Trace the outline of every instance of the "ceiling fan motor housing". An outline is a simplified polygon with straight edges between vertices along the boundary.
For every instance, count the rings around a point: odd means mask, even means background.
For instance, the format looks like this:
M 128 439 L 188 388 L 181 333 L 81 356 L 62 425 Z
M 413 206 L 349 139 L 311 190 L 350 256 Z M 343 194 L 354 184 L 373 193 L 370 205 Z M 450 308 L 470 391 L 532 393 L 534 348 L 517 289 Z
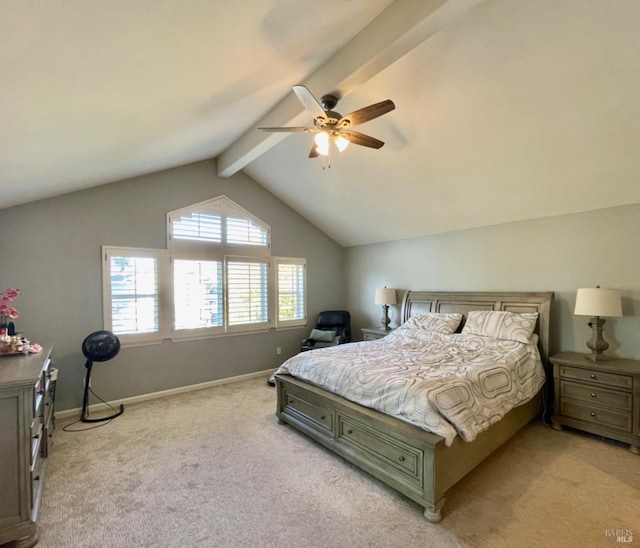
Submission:
M 341 114 L 332 110 L 337 105 L 338 99 L 335 95 L 323 95 L 321 98 L 320 103 L 322 107 L 325 111 L 326 119 L 326 123 L 332 125 L 337 123 L 342 118 Z
M 327 94 L 321 97 L 320 103 L 322 107 L 325 111 L 329 111 L 334 108 L 338 104 L 338 99 L 335 95 Z

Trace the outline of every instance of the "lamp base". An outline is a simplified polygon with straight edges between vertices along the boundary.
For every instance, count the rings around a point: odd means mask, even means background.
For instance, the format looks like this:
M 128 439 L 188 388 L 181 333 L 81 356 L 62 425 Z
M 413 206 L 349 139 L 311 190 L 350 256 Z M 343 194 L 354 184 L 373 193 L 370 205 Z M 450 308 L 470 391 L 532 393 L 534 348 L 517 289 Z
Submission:
M 390 330 L 389 324 L 390 326 L 390 319 L 388 313 L 389 306 L 387 305 L 383 305 L 383 314 L 380 321 L 381 325 L 381 328 L 386 331 Z
M 603 318 L 597 316 L 592 318 L 588 324 L 592 331 L 592 337 L 587 341 L 586 346 L 591 350 L 591 354 L 586 355 L 587 358 L 594 362 L 607 361 L 609 358 L 602 353 L 609 348 L 609 344 L 603 337 L 603 327 L 606 320 Z
M 604 362 L 609 361 L 612 359 L 610 357 L 601 353 L 597 353 L 593 352 L 590 354 L 585 354 L 585 358 L 591 360 L 589 361 L 598 362 Z

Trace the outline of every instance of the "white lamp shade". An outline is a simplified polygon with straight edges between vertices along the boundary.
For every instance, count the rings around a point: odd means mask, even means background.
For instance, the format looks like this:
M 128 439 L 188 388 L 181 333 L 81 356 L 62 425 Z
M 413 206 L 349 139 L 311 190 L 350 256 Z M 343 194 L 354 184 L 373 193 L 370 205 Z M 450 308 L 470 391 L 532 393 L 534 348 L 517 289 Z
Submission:
M 598 316 L 609 317 L 622 317 L 621 294 L 620 290 L 614 289 L 590 288 L 579 288 L 577 292 L 574 314 L 594 317 Z
M 383 288 L 381 289 L 376 289 L 375 300 L 375 304 L 381 305 L 397 304 L 396 290 L 394 289 Z

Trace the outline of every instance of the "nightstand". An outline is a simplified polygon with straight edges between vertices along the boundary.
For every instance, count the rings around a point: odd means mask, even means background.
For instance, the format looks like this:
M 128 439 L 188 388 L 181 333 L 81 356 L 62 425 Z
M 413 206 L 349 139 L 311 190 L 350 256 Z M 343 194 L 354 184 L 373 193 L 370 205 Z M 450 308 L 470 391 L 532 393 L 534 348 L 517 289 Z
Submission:
M 382 328 L 368 327 L 370 328 L 361 328 L 362 333 L 363 341 L 369 341 L 383 338 L 389 334 L 394 330 L 392 329 L 386 330 Z
M 555 404 L 552 427 L 560 431 L 564 425 L 630 444 L 630 451 L 640 455 L 640 361 L 616 358 L 595 362 L 587 358 L 585 354 L 574 352 L 562 352 L 550 358 L 553 368 Z

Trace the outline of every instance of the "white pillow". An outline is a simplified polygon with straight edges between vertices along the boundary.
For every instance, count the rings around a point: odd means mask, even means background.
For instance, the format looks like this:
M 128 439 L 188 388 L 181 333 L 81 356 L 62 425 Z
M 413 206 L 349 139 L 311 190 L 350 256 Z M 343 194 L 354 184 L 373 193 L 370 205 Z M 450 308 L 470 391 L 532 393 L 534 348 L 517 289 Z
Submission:
M 510 340 L 523 343 L 530 343 L 532 335 L 536 325 L 538 313 L 516 313 L 505 311 L 470 311 L 462 331 L 463 334 L 474 334 L 504 340 Z
M 419 329 L 445 334 L 450 334 L 454 333 L 460 324 L 462 318 L 462 314 L 456 313 L 425 313 L 412 316 L 406 323 L 406 325 Z

